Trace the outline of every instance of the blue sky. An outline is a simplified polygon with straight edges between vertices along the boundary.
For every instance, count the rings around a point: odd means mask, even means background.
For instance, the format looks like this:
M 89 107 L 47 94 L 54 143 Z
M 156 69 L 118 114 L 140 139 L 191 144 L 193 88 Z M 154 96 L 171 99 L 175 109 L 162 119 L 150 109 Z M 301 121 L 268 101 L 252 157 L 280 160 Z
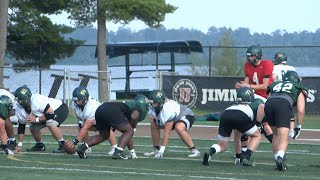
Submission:
M 206 33 L 209 27 L 214 26 L 218 28 L 223 27 L 232 28 L 233 30 L 242 27 L 249 28 L 251 33 L 271 33 L 278 29 L 281 30 L 285 30 L 288 32 L 300 32 L 304 30 L 314 32 L 318 29 L 320 29 L 320 0 L 166 0 L 166 2 L 178 7 L 175 13 L 167 15 L 165 20 L 162 24 L 168 29 L 177 29 L 181 28 L 196 29 Z M 143 22 L 139 21 L 134 21 L 125 26 L 119 24 L 115 24 L 111 22 L 107 22 L 107 26 L 108 30 L 116 31 L 120 27 L 126 27 L 131 28 L 134 32 L 148 27 Z M 67 23 L 69 22 L 66 18 L 60 17 L 58 18 L 52 18 L 55 23 Z

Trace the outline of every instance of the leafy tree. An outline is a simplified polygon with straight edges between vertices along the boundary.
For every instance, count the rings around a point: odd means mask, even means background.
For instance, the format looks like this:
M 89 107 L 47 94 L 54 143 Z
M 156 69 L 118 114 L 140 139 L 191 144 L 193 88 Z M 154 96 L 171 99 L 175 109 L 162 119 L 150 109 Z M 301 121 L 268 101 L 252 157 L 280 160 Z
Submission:
M 6 48 L 6 43 L 7 25 L 6 27 L 8 16 L 8 8 L 9 0 L 1 0 L 0 3 L 0 40 L 0 67 L 3 67 L 4 65 L 4 60 Z M 0 88 L 3 88 L 3 68 L 0 68 Z
M 212 68 L 213 70 L 213 75 L 232 76 L 237 76 L 241 74 L 241 67 L 238 65 L 237 60 L 237 54 L 236 50 L 231 46 L 233 46 L 232 37 L 232 31 L 233 30 L 229 29 L 224 31 L 224 34 L 222 38 L 219 42 L 219 47 L 222 47 L 222 49 L 216 49 L 217 52 L 214 53 L 214 59 L 213 57 L 214 63 L 213 61 L 214 67 Z
M 17 61 L 14 66 L 33 68 L 36 67 L 45 68 L 49 68 L 51 64 L 56 64 L 56 60 L 72 56 L 77 46 L 84 42 L 70 38 L 66 40 L 62 35 L 73 32 L 74 29 L 65 25 L 58 25 L 52 24 L 51 20 L 46 15 L 61 13 L 62 10 L 70 6 L 70 0 L 56 0 L 58 1 L 44 0 L 40 1 L 34 0 L 26 0 L 22 1 L 18 0 L 10 0 L 9 7 L 9 17 L 7 42 L 8 48 L 7 52 L 10 56 L 14 57 Z
M 142 21 L 146 24 L 151 27 L 160 27 L 162 22 L 165 20 L 165 15 L 168 13 L 173 13 L 176 9 L 176 7 L 165 3 L 165 0 L 110 0 L 106 1 L 102 0 L 74 0 L 70 7 L 68 11 L 71 15 L 70 16 L 71 19 L 76 20 L 76 24 L 80 26 L 86 26 L 91 24 L 97 20 L 98 26 L 97 55 L 98 59 L 99 83 L 98 87 L 99 91 L 99 99 L 102 101 L 109 101 L 110 98 L 108 94 L 103 92 L 109 92 L 109 88 L 106 82 L 102 79 L 108 79 L 106 73 L 102 73 L 102 71 L 107 71 L 106 42 L 106 21 L 112 21 L 118 23 L 127 24 L 133 20 L 137 19 Z

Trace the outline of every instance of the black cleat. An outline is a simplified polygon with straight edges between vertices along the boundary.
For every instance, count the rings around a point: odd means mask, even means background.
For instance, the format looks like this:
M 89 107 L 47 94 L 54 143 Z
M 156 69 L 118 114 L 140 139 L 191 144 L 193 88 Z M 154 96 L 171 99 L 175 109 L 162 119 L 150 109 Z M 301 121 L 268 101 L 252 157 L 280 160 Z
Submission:
M 207 153 L 204 153 L 202 164 L 206 166 L 209 166 L 209 156 L 211 156 Z
M 7 143 L 7 148 L 13 151 L 16 149 L 17 143 L 15 139 L 14 141 L 8 140 Z
M 59 148 L 55 150 L 53 150 L 53 153 L 64 153 L 65 152 L 64 145 L 64 141 L 60 141 L 58 142 L 59 144 Z
M 276 168 L 280 171 L 284 171 L 288 168 L 287 167 L 283 162 L 283 159 L 279 156 L 278 155 L 276 162 Z
M 32 147 L 27 149 L 28 152 L 45 151 L 46 148 L 44 143 L 37 143 Z
M 81 144 L 77 149 L 77 153 L 80 159 L 81 158 L 82 159 L 83 158 L 87 158 L 86 151 L 88 148 L 89 150 L 89 146 L 85 143 Z
M 112 159 L 120 159 L 127 160 L 128 159 L 127 156 L 124 155 L 123 151 L 119 150 L 116 148 L 115 147 L 115 151 L 112 156 Z

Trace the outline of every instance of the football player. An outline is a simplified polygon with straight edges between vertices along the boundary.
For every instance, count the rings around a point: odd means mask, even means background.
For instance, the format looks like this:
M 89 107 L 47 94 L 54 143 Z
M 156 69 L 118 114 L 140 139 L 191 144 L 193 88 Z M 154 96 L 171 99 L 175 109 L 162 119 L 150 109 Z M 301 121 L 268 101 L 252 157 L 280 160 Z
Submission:
M 16 115 L 21 123 L 19 123 L 18 132 L 18 139 L 19 143 L 23 142 L 25 130 L 25 123 L 30 123 L 30 130 L 33 137 L 36 143 L 33 147 L 27 149 L 27 151 L 45 151 L 46 147 L 42 140 L 41 128 L 47 127 L 58 142 L 59 148 L 53 151 L 53 153 L 64 153 L 64 139 L 61 131 L 59 127 L 65 120 L 68 116 L 69 112 L 68 106 L 60 100 L 51 98 L 38 94 L 32 94 L 30 89 L 26 86 L 21 86 L 15 91 L 15 95 L 18 105 L 16 109 Z M 20 151 L 22 147 L 22 143 L 21 146 L 17 147 L 16 151 Z
M 254 101 L 254 93 L 252 89 L 247 87 L 242 87 L 237 90 L 237 103 L 225 109 L 221 115 L 218 133 L 218 143 L 212 145 L 208 152 L 204 153 L 203 160 L 203 165 L 209 165 L 209 160 L 211 156 L 218 153 L 222 153 L 226 151 L 228 146 L 230 136 L 233 130 L 235 130 L 234 135 L 235 146 L 236 156 L 236 161 L 239 160 L 242 164 L 246 166 L 250 166 L 254 165 L 251 159 L 251 155 L 256 149 L 260 141 L 261 134 L 256 125 L 254 121 L 255 117 L 259 120 L 263 118 L 264 114 L 263 109 L 263 101 L 260 100 Z M 241 133 L 245 134 L 249 136 L 248 146 L 246 152 L 241 153 L 240 143 L 241 145 L 240 139 Z
M 7 133 L 5 127 L 5 122 L 7 118 L 8 118 L 13 107 L 13 103 L 11 99 L 7 96 L 5 95 L 1 95 L 0 98 L 0 135 L 1 145 L 1 149 L 4 150 L 5 154 L 12 155 L 14 154 L 8 147 L 7 141 L 8 139 Z
M 255 99 L 256 98 L 262 99 L 265 102 L 268 95 L 266 91 L 268 85 L 272 83 L 273 81 L 272 73 L 273 71 L 274 65 L 271 60 L 263 60 L 262 57 L 262 48 L 258 45 L 253 45 L 249 47 L 248 48 L 246 53 L 247 59 L 245 63 L 244 68 L 245 76 L 244 80 L 236 83 L 235 88 L 237 89 L 243 87 L 248 87 L 254 90 L 255 95 Z M 264 131 L 262 131 L 267 139 L 268 139 L 271 143 L 273 138 L 273 134 L 272 130 L 266 121 L 265 120 L 261 122 L 263 130 Z M 242 148 L 243 146 L 245 151 L 246 147 L 246 139 L 248 138 L 242 138 L 243 141 Z
M 166 97 L 164 92 L 160 90 L 154 90 L 149 94 L 149 99 L 152 105 L 148 113 L 148 116 L 151 123 L 151 131 L 152 139 L 154 150 L 150 152 L 144 153 L 145 156 L 153 156 L 157 158 L 163 158 L 164 152 L 168 143 L 170 134 L 172 130 L 175 130 L 185 144 L 190 149 L 191 153 L 188 157 L 195 157 L 200 156 L 199 150 L 195 147 L 191 137 L 187 131 L 192 127 L 195 118 L 192 110 L 184 106 L 179 104 L 175 101 L 167 98 Z M 160 145 L 160 129 L 164 129 L 164 131 L 161 146 Z
M 139 99 L 136 99 L 132 101 L 118 102 L 108 102 L 104 103 L 98 107 L 95 113 L 96 124 L 96 128 L 99 132 L 99 134 L 89 137 L 86 142 L 77 148 L 77 152 L 80 158 L 87 158 L 86 151 L 87 149 L 100 143 L 108 139 L 110 135 L 110 130 L 113 129 L 120 131 L 122 134 L 118 140 L 118 144 L 112 156 L 112 159 L 128 159 L 128 157 L 124 155 L 123 150 L 126 145 L 132 155 L 134 151 L 133 140 L 134 130 L 139 122 L 145 119 L 146 113 L 149 108 L 149 104 L 148 99 L 144 96 L 143 100 Z
M 14 95 L 8 91 L 4 89 L 0 89 L 0 95 L 4 95 L 10 98 L 13 103 L 13 107 L 10 111 L 8 117 L 5 121 L 5 126 L 8 138 L 8 143 L 7 141 L 8 147 L 11 151 L 15 150 L 17 144 L 16 141 L 14 134 L 14 130 L 13 125 L 14 124 L 18 123 L 18 120 L 15 114 L 16 104 Z
M 96 109 L 101 105 L 101 103 L 91 98 L 88 91 L 85 87 L 81 86 L 78 87 L 73 90 L 73 94 L 72 101 L 73 99 L 72 108 L 76 115 L 78 122 L 78 127 L 79 133 L 75 139 L 73 140 L 73 144 L 76 145 L 80 141 L 86 142 L 86 141 L 88 137 L 89 136 L 88 131 L 97 131 L 96 127 L 95 114 Z M 112 155 L 113 154 L 116 147 L 117 147 L 115 134 L 114 134 L 112 130 L 110 132 L 110 136 L 108 140 L 111 145 L 111 149 L 108 153 L 108 155 Z M 90 150 L 92 149 L 87 149 Z
M 295 106 L 297 107 L 297 126 L 295 130 L 294 140 L 299 136 L 304 117 L 305 111 L 305 103 L 307 96 L 308 91 L 301 83 L 300 85 L 301 79 L 295 71 L 288 71 L 284 74 L 283 81 L 279 82 L 275 82 L 268 86 L 267 92 L 271 93 L 265 104 L 265 112 L 266 118 L 274 133 L 274 135 L 272 143 L 274 155 L 274 158 L 276 162 L 276 166 L 279 171 L 283 171 L 287 169 L 287 167 L 283 162 L 285 154 L 287 149 L 288 143 L 288 137 L 290 122 L 293 113 L 292 111 L 292 107 Z
M 274 59 L 273 64 L 274 62 L 273 78 L 275 82 L 279 82 L 282 81 L 284 74 L 288 71 L 296 71 L 296 69 L 294 67 L 287 64 L 288 59 L 286 54 L 281 52 L 277 52 L 279 53 L 276 53 Z M 290 124 L 289 137 L 293 138 L 294 136 L 294 114 L 293 117 L 291 120 Z

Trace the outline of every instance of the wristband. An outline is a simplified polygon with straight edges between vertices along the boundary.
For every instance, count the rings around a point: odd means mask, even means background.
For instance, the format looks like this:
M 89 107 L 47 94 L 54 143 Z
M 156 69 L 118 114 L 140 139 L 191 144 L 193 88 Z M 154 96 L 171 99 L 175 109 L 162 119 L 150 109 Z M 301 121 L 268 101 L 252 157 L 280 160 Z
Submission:
M 39 117 L 38 116 L 35 120 L 36 123 L 39 123 L 40 119 L 39 121 Z
M 73 144 L 76 145 L 77 145 L 78 142 L 79 144 L 79 140 L 77 139 L 72 140 Z
M 23 142 L 18 142 L 17 146 L 21 147 L 23 144 Z

